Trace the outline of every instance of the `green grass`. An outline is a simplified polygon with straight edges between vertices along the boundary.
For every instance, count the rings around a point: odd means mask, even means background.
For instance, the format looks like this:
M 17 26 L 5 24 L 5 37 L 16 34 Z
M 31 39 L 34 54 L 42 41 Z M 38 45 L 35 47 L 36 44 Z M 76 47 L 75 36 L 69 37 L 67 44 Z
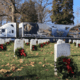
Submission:
M 24 45 L 24 48 L 27 54 L 27 55 L 28 56 L 23 58 L 23 62 L 21 64 L 20 61 L 22 59 L 18 59 L 16 55 L 16 57 L 12 57 L 14 56 L 14 43 L 10 43 L 12 44 L 7 46 L 7 51 L 1 51 L 0 54 L 1 54 L 0 57 L 0 80 L 59 80 L 57 79 L 63 80 L 59 78 L 61 77 L 59 77 L 54 75 L 54 44 L 56 43 L 51 43 L 48 45 L 44 46 L 44 48 L 39 48 L 39 46 L 37 51 L 30 51 L 30 46 L 28 46 Z M 78 73 L 77 78 L 73 78 L 70 80 L 79 80 L 80 74 L 79 76 L 80 72 L 80 68 L 79 70 L 80 64 L 80 48 L 75 48 L 77 47 L 73 45 L 75 44 L 70 44 L 71 50 L 71 55 L 74 60 L 77 63 L 78 67 L 78 71 L 79 69 Z M 2 72 L 1 69 L 6 69 L 2 71 L 4 72 Z M 15 70 L 12 70 L 13 69 Z

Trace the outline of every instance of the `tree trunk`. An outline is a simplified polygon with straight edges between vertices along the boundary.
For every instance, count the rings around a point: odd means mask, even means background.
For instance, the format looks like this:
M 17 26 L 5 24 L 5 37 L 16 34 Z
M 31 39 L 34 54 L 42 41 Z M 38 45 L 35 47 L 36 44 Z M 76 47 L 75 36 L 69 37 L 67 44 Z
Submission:
M 12 5 L 12 22 L 16 22 L 15 10 L 15 5 Z

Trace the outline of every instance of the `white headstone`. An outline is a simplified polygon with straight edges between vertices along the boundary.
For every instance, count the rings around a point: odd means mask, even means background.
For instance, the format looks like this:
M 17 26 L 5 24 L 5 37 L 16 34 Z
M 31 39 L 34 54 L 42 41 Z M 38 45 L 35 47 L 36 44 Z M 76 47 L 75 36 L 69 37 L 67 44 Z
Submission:
M 25 43 L 29 43 L 29 39 L 25 39 Z
M 16 49 L 22 47 L 20 48 L 24 48 L 24 44 L 23 40 L 19 39 L 15 39 L 14 44 L 14 53 Z
M 71 41 L 71 39 L 69 39 L 69 44 Z
M 58 39 L 57 44 L 65 43 L 66 42 L 60 39 Z
M 10 39 L 5 39 L 5 42 L 10 42 Z
M 43 42 L 40 38 L 38 41 L 38 44 L 44 43 Z
M 5 44 L 5 43 L 4 39 L 0 39 L 0 44 Z
M 77 42 L 75 41 L 77 40 L 73 40 L 73 43 Z
M 30 42 L 30 52 L 32 50 L 32 46 L 35 45 L 36 45 L 36 40 L 31 39 Z
M 70 44 L 68 43 L 63 43 L 65 42 L 59 39 L 57 42 L 57 44 L 54 44 L 54 62 L 56 62 L 58 57 L 65 56 L 70 56 Z M 55 75 L 57 75 L 57 72 L 54 72 Z M 54 71 L 56 71 L 56 68 L 55 68 L 54 67 Z M 56 67 L 56 64 L 55 66 Z
M 76 42 L 76 46 L 77 48 L 79 43 L 80 45 L 80 40 L 77 40 Z

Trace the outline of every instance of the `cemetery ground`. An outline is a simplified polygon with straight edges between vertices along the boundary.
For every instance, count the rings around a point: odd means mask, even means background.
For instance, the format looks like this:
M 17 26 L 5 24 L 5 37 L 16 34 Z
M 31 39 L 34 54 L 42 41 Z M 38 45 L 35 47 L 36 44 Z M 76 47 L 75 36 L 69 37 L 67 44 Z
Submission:
M 7 45 L 7 51 L 0 51 L 0 55 L 1 53 L 0 58 L 0 80 L 59 80 L 57 79 L 63 80 L 59 78 L 61 77 L 55 76 L 54 75 L 54 44 L 56 43 L 51 43 L 47 45 L 42 48 L 39 48 L 39 46 L 37 51 L 30 51 L 30 46 L 26 45 L 24 45 L 24 50 L 26 51 L 27 55 L 28 56 L 21 59 L 18 59 L 16 55 L 14 58 L 14 43 L 11 43 L 11 45 Z M 75 44 L 70 44 L 71 52 L 71 56 L 78 65 L 78 73 L 76 78 L 72 78 L 71 80 L 79 80 L 80 78 L 80 67 L 79 69 L 80 65 L 80 48 L 78 48 L 75 46 L 73 45 Z M 69 80 L 67 79 L 66 79 L 64 80 Z

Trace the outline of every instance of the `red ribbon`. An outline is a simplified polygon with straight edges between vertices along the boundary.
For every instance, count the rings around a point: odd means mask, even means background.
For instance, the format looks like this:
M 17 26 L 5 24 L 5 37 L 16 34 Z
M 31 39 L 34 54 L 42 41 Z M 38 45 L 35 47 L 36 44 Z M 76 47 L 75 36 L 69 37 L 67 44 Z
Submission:
M 47 43 L 48 45 L 48 42 Z
M 80 47 L 80 44 L 77 45 Z
M 43 47 L 42 43 L 40 46 Z
M 9 42 L 6 43 L 9 44 Z
M 1 43 L 0 48 L 3 49 L 3 45 Z
M 44 44 L 45 46 L 45 43 Z
M 21 57 L 22 55 L 26 56 L 25 52 L 24 54 L 24 49 L 20 49 L 22 50 L 19 50 Z
M 72 60 L 64 58 L 63 61 L 64 62 L 68 63 L 66 64 L 65 64 L 67 68 L 69 74 L 70 70 L 73 75 L 74 73 L 71 66 L 70 65 L 70 61 Z
M 29 43 L 25 43 L 28 45 L 29 45 Z
M 34 48 L 32 48 L 34 51 L 35 46 L 31 46 Z

